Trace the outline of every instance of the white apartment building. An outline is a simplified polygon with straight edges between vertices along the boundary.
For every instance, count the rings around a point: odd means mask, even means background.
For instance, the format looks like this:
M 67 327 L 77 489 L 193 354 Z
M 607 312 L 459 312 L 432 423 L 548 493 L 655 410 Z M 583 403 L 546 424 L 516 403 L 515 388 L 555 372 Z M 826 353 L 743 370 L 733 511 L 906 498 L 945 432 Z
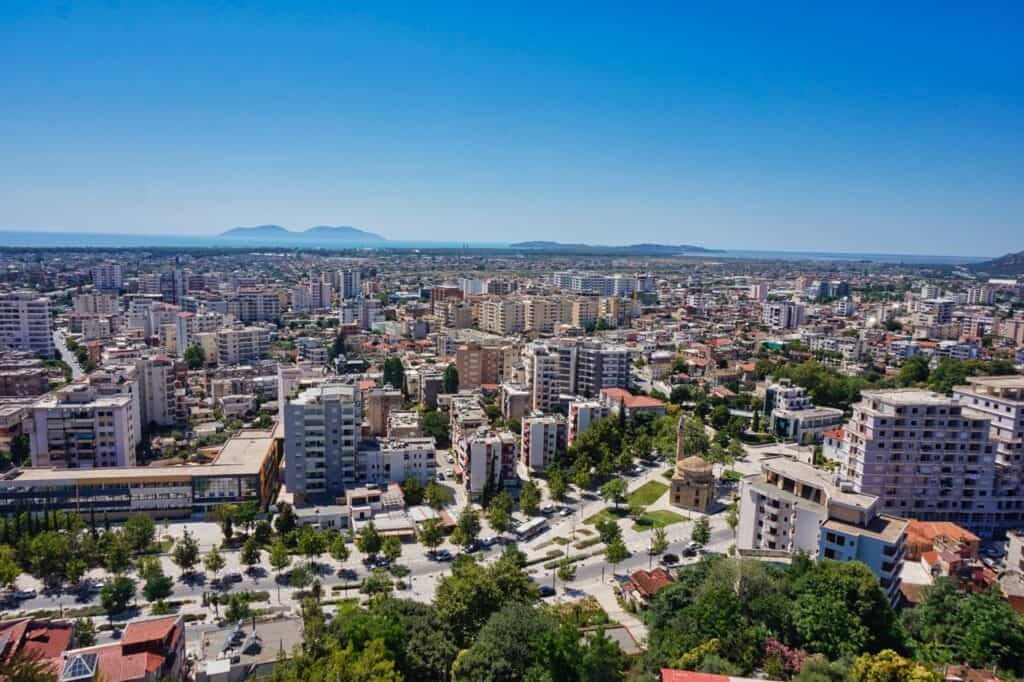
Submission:
M 462 277 L 458 281 L 458 285 L 464 296 L 475 295 L 480 295 L 484 293 L 485 289 L 485 283 L 483 279 Z
M 137 360 L 136 367 L 140 393 L 140 409 L 142 425 L 146 426 L 152 423 L 162 426 L 172 426 L 181 421 L 184 416 L 178 408 L 175 383 L 175 362 L 170 358 L 162 356 L 153 356 Z
M 599 419 L 609 416 L 609 408 L 599 400 L 587 400 L 577 399 L 569 403 L 568 408 L 567 431 L 567 446 L 571 446 L 580 435 L 588 430 L 591 424 Z
M 815 406 L 804 388 L 792 384 L 786 379 L 767 387 L 765 393 L 764 411 L 769 417 L 769 431 L 781 439 L 803 443 L 821 441 L 825 432 L 842 426 L 844 411 L 835 408 Z
M 217 352 L 217 362 L 222 365 L 231 365 L 252 363 L 270 357 L 270 331 L 261 327 L 223 328 L 215 332 Z
M 995 446 L 990 439 L 990 417 L 981 412 L 966 408 L 951 398 L 921 389 L 863 391 L 861 402 L 853 406 L 853 415 L 842 431 L 847 444 L 838 452 L 846 459 L 840 463 L 840 474 L 858 492 L 879 496 L 881 512 L 925 521 L 951 521 L 983 537 L 990 536 L 996 527 L 995 510 Z
M 226 301 L 226 312 L 244 323 L 259 321 L 273 321 L 281 316 L 280 299 L 277 293 L 258 289 L 242 289 Z
M 965 302 L 969 305 L 992 305 L 994 301 L 994 288 L 984 285 L 968 288 Z
M 101 395 L 96 388 L 85 384 L 72 384 L 39 399 L 32 406 L 31 458 L 33 467 L 62 467 L 81 468 L 131 466 L 135 465 L 136 447 L 142 438 L 137 416 L 139 411 L 137 394 L 133 392 L 107 395 Z
M 92 281 L 96 289 L 102 291 L 111 291 L 116 292 L 122 290 L 124 287 L 122 267 L 120 263 L 108 262 L 95 264 L 90 270 Z
M 900 574 L 902 569 L 907 520 L 879 513 L 879 501 L 875 496 L 854 492 L 849 484 L 836 484 L 829 473 L 785 456 L 769 456 L 762 460 L 760 473 L 747 476 L 741 479 L 739 497 L 739 522 L 737 528 L 737 549 L 742 554 L 792 554 L 803 551 L 822 559 L 859 560 L 866 564 L 878 578 L 883 589 L 893 604 L 899 597 Z
M 625 346 L 612 345 L 599 342 L 568 339 L 549 343 L 538 342 L 526 345 L 522 355 L 527 379 L 532 395 L 532 409 L 544 412 L 554 411 L 558 405 L 560 395 L 579 395 L 585 397 L 597 397 L 604 388 L 627 388 L 629 384 L 630 352 Z
M 561 320 L 561 305 L 559 299 L 542 297 L 532 297 L 523 300 L 524 314 L 524 330 L 545 333 L 550 333 Z
M 995 487 L 993 509 L 998 527 L 1007 529 L 1024 528 L 1024 375 L 969 377 L 967 386 L 958 386 L 953 389 L 954 398 L 965 408 L 984 414 L 990 419 L 989 439 L 995 444 Z
M 525 309 L 522 299 L 501 298 L 484 300 L 480 304 L 480 316 L 479 325 L 481 330 L 501 335 L 510 335 L 525 331 Z
M 325 310 L 331 308 L 333 299 L 333 289 L 331 283 L 324 273 L 320 275 L 313 275 L 308 286 L 310 307 L 315 310 Z
M 521 424 L 521 435 L 520 460 L 528 469 L 532 473 L 543 472 L 566 447 L 567 425 L 565 417 L 561 414 L 551 415 L 534 414 L 523 418 Z
M 379 299 L 347 299 L 342 301 L 339 316 L 340 323 L 344 325 L 357 324 L 362 330 L 371 330 L 374 324 L 385 321 L 384 315 Z
M 454 442 L 457 462 L 463 477 L 463 484 L 469 496 L 475 498 L 482 494 L 488 485 L 498 487 L 507 479 L 514 477 L 517 447 L 515 435 L 507 431 L 495 432 L 483 426 Z
M 378 447 L 358 451 L 358 457 L 361 463 L 360 467 L 365 473 L 365 481 L 383 486 L 392 483 L 400 484 L 410 478 L 415 478 L 425 485 L 434 479 L 437 467 L 436 444 L 433 437 L 407 437 L 396 439 L 384 439 L 379 441 Z
M 81 314 L 115 315 L 120 312 L 117 298 L 115 295 L 93 292 L 87 292 L 73 297 L 72 301 L 74 313 Z
M 360 393 L 355 385 L 323 383 L 303 388 L 299 386 L 298 393 L 288 398 L 283 406 L 284 422 L 284 461 L 286 486 L 289 492 L 294 493 L 296 504 L 322 499 L 335 499 L 344 495 L 346 486 L 353 486 L 365 477 L 357 470 L 357 451 L 360 426 L 362 420 Z
M 30 352 L 49 358 L 54 357 L 55 353 L 50 305 L 50 300 L 30 292 L 16 292 L 0 295 L 0 348 Z
M 803 304 L 788 301 L 768 302 L 763 306 L 762 315 L 762 320 L 765 325 L 774 330 L 793 329 L 797 328 L 804 322 L 804 308 Z
M 346 268 L 339 272 L 340 295 L 342 299 L 350 299 L 359 297 L 361 294 L 361 287 L 362 283 L 361 270 L 358 268 Z
M 180 312 L 176 315 L 175 322 L 176 327 L 175 342 L 175 355 L 182 358 L 186 349 L 196 341 L 196 335 L 216 332 L 227 324 L 231 319 L 226 320 L 223 314 L 211 311 L 202 313 Z

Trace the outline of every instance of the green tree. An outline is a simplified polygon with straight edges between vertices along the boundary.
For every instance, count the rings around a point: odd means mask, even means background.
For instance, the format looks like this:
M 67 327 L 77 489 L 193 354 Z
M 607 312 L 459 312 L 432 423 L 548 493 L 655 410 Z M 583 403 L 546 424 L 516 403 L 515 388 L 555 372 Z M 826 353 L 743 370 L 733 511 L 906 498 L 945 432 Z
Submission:
M 614 518 L 600 518 L 594 526 L 598 532 L 601 542 L 605 544 L 610 544 L 616 540 L 621 538 L 621 528 L 618 523 Z
M 155 540 L 156 532 L 155 524 L 150 516 L 143 514 L 135 514 L 126 521 L 124 527 L 124 536 L 131 550 L 136 553 L 141 553 L 146 551 Z
M 581 490 L 585 490 L 590 487 L 592 478 L 589 469 L 585 468 L 577 468 L 573 476 L 573 483 Z
M 240 557 L 242 564 L 247 567 L 247 571 L 251 573 L 255 567 L 260 564 L 261 558 L 261 551 L 260 546 L 255 536 L 251 536 L 246 539 L 241 550 Z
M 910 659 L 905 658 L 890 649 L 886 649 L 875 654 L 866 653 L 857 658 L 850 672 L 850 682 L 941 682 L 943 676 Z
M 404 499 L 406 506 L 417 506 L 423 503 L 425 491 L 423 485 L 417 477 L 408 477 L 402 484 L 402 488 Z
M 381 551 L 383 540 L 372 521 L 371 521 L 361 530 L 357 536 L 356 541 L 357 548 L 364 554 L 370 557 L 374 557 Z
M 274 527 L 277 533 L 282 536 L 286 535 L 296 528 L 297 523 L 294 511 L 291 505 L 287 503 L 280 503 L 278 513 L 274 520 Z
M 305 526 L 300 532 L 298 537 L 297 548 L 300 553 L 306 557 L 311 566 L 315 565 L 316 559 L 326 551 L 327 540 L 324 534 L 311 526 Z
M 430 518 L 423 522 L 419 528 L 419 540 L 429 551 L 433 551 L 443 542 L 444 534 L 443 528 L 439 519 L 435 518 Z
M 81 648 L 90 647 L 96 644 L 96 628 L 92 618 L 80 617 L 75 620 L 75 646 Z
M 566 558 L 559 561 L 557 571 L 557 578 L 564 583 L 570 582 L 575 579 L 577 568 L 575 564 Z
M 222 554 L 220 553 L 219 549 L 215 544 L 204 558 L 204 564 L 207 570 L 211 572 L 216 576 L 225 565 L 226 561 Z
M 710 522 L 706 516 L 699 516 L 693 523 L 691 530 L 691 539 L 700 545 L 705 545 L 710 541 L 711 533 Z
M 197 344 L 191 344 L 184 350 L 183 359 L 190 370 L 195 370 L 200 369 L 205 363 L 205 354 L 202 347 Z
M 161 602 L 168 598 L 173 592 L 173 581 L 167 576 L 161 574 L 159 575 L 153 575 L 144 583 L 143 590 L 143 596 L 149 602 Z
M 14 588 L 17 580 L 21 573 L 21 569 L 17 561 L 17 553 L 13 548 L 7 545 L 0 545 L 0 588 Z
M 461 533 L 463 540 L 463 544 L 468 545 L 476 541 L 481 529 L 479 514 L 475 509 L 467 506 L 459 516 L 457 523 L 457 528 Z
M 538 514 L 539 510 L 539 505 L 541 497 L 540 492 L 536 484 L 531 481 L 526 481 L 523 485 L 520 492 L 519 503 L 521 511 L 528 516 L 534 516 Z
M 613 566 L 613 572 L 615 567 L 629 556 L 629 552 L 621 538 L 616 538 L 605 547 L 605 560 Z
M 698 416 L 692 416 L 686 420 L 683 433 L 684 443 L 684 448 L 687 455 L 693 455 L 702 456 L 709 451 L 710 443 L 710 439 L 707 434 L 703 420 Z
M 382 543 L 382 547 L 381 552 L 385 558 L 392 562 L 396 561 L 401 556 L 402 550 L 402 544 L 399 538 L 393 535 L 390 535 L 385 537 Z
M 397 357 L 393 356 L 385 360 L 382 367 L 382 380 L 384 384 L 400 390 L 404 390 L 404 367 L 401 359 Z
M 394 581 L 384 570 L 373 570 L 366 578 L 363 582 L 361 591 L 369 595 L 390 594 L 394 589 Z
M 910 386 L 921 383 L 927 382 L 930 374 L 928 358 L 922 355 L 916 355 L 906 359 L 897 374 L 896 381 L 901 386 Z
M 652 554 L 657 555 L 663 554 L 668 549 L 669 543 L 667 538 L 667 534 L 664 528 L 655 528 L 652 534 L 650 550 Z
M 435 510 L 439 510 L 444 508 L 448 501 L 448 494 L 444 487 L 432 481 L 427 484 L 424 494 L 424 500 L 428 506 Z
M 135 596 L 136 585 L 133 580 L 125 576 L 117 576 L 105 585 L 100 592 L 100 598 L 102 607 L 109 617 L 122 612 Z
M 459 387 L 459 376 L 458 371 L 454 363 L 449 363 L 444 372 L 443 380 L 444 388 L 444 392 L 449 394 L 456 393 Z
M 568 484 L 564 472 L 559 468 L 553 467 L 548 469 L 548 488 L 551 499 L 557 501 L 561 501 L 564 499 L 568 489 Z
M 600 496 L 607 502 L 611 503 L 617 508 L 626 498 L 627 485 L 625 480 L 621 478 L 614 478 L 602 485 L 600 489 Z
M 175 543 L 172 554 L 172 561 L 186 574 L 191 573 L 196 565 L 199 561 L 199 548 L 198 544 L 192 535 L 186 529 L 182 537 Z
M 152 577 L 164 574 L 161 563 L 159 558 L 155 556 L 146 556 L 140 558 L 137 564 L 137 572 L 140 579 L 146 581 Z
M 105 566 L 110 573 L 121 574 L 128 570 L 131 565 L 131 547 L 124 533 L 122 532 L 114 532 L 105 534 L 106 544 L 106 550 L 104 560 Z
M 344 564 L 350 558 L 350 551 L 345 536 L 339 533 L 334 535 L 331 539 L 329 545 L 328 550 L 331 557 L 340 563 Z
M 269 560 L 272 567 L 279 576 L 286 570 L 291 563 L 291 557 L 288 548 L 280 538 L 272 544 L 269 554 Z
M 252 611 L 247 596 L 240 594 L 233 594 L 228 596 L 227 605 L 224 616 L 226 621 L 236 623 L 248 620 L 252 615 Z
M 492 529 L 499 533 L 505 532 L 510 526 L 513 501 L 510 495 L 506 492 L 502 491 L 495 496 L 490 502 L 487 512 L 488 521 Z
M 449 446 L 450 442 L 450 428 L 449 421 L 437 410 L 431 409 L 423 412 L 421 416 L 421 428 L 425 436 L 433 437 L 436 440 L 438 447 L 445 448 Z

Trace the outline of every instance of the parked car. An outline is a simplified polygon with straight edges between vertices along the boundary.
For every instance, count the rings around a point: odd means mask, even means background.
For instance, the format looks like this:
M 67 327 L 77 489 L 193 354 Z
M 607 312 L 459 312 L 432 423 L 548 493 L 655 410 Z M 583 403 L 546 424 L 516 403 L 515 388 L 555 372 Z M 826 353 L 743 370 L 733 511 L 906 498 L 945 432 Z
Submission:
M 672 566 L 678 564 L 680 560 L 679 556 L 673 553 L 666 553 L 661 556 L 660 561 L 663 564 L 667 566 Z
M 555 509 L 554 505 L 550 503 L 546 503 L 546 504 L 542 506 L 541 510 L 542 514 L 549 515 L 554 513 Z
M 491 547 L 498 544 L 498 538 L 493 536 L 489 536 L 480 539 L 480 543 L 485 547 Z
M 568 507 L 564 507 L 559 511 L 559 515 L 563 517 L 568 517 L 572 515 L 574 511 L 570 508 Z
M 36 590 L 30 589 L 28 590 L 16 590 L 13 594 L 14 598 L 20 600 L 24 600 L 34 598 L 37 596 Z
M 539 595 L 543 598 L 554 596 L 556 593 L 555 589 L 549 585 L 543 585 L 538 588 Z
M 450 551 L 446 549 L 436 550 L 438 551 L 433 552 L 431 556 L 435 561 L 444 562 L 452 561 L 454 557 Z
M 228 583 L 242 582 L 243 578 L 241 573 L 235 572 L 229 572 L 224 574 L 223 578 L 223 582 Z

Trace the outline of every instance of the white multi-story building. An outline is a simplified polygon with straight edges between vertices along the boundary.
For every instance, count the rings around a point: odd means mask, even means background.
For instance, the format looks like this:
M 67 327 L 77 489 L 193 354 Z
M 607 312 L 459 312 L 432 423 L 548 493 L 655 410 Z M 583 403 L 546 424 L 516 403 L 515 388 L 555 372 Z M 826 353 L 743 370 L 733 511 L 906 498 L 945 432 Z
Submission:
M 525 346 L 522 356 L 525 368 L 525 373 L 532 395 L 532 408 L 544 412 L 554 411 L 558 404 L 560 395 L 580 395 L 584 397 L 596 397 L 605 388 L 627 388 L 629 384 L 630 352 L 625 346 L 611 345 L 598 342 L 567 339 L 549 343 L 536 342 Z
M 365 477 L 357 469 L 357 452 L 360 425 L 362 420 L 360 393 L 355 385 L 324 383 L 304 388 L 300 387 L 298 393 L 287 398 L 283 407 L 284 421 L 284 452 L 285 480 L 288 491 L 294 494 L 297 505 L 320 499 L 335 499 L 343 495 L 346 487 L 355 485 Z
M 874 496 L 856 492 L 846 484 L 836 484 L 828 473 L 784 456 L 769 456 L 762 460 L 760 473 L 747 476 L 741 481 L 739 496 L 739 522 L 737 528 L 737 548 L 740 553 L 787 554 L 807 552 L 820 558 L 842 561 L 859 560 L 866 564 L 878 578 L 882 588 L 893 603 L 899 598 L 900 575 L 902 568 L 907 520 L 879 513 L 879 500 Z
M 992 305 L 994 301 L 994 288 L 985 285 L 967 288 L 966 303 L 969 305 Z
M 195 343 L 197 334 L 213 333 L 225 326 L 228 322 L 223 314 L 216 312 L 193 313 L 189 312 L 178 312 L 175 318 L 176 331 L 175 338 L 175 353 L 178 357 L 182 357 L 189 346 Z
M 31 352 L 50 358 L 54 356 L 53 332 L 49 299 L 27 292 L 15 292 L 0 296 L 0 348 Z
M 804 321 L 804 308 L 803 304 L 787 301 L 765 303 L 763 307 L 762 318 L 765 325 L 772 329 L 777 330 L 798 328 Z
M 840 476 L 853 484 L 854 490 L 879 497 L 881 510 L 886 513 L 928 521 L 951 521 L 981 536 L 991 536 L 997 527 L 995 489 L 995 446 L 990 439 L 991 417 L 979 411 L 968 409 L 951 398 L 921 389 L 863 391 L 861 401 L 853 406 L 853 415 L 842 431 L 846 446 L 837 452 L 846 460 L 840 462 Z
M 103 291 L 110 291 L 117 292 L 124 288 L 123 275 L 122 267 L 120 263 L 108 262 L 93 265 L 90 271 L 94 287 L 98 290 Z
M 485 284 L 484 280 L 476 278 L 471 278 L 463 277 L 458 280 L 459 287 L 461 290 L 464 296 L 484 294 L 485 289 Z
M 765 391 L 764 411 L 769 417 L 770 432 L 780 438 L 799 442 L 820 441 L 825 433 L 842 425 L 844 413 L 841 409 L 826 407 L 816 407 L 803 387 L 793 385 L 787 380 L 783 380 L 778 383 L 770 384 Z
M 525 308 L 522 299 L 501 298 L 484 300 L 480 304 L 480 329 L 500 335 L 509 335 L 521 332 L 525 329 Z
M 608 406 L 598 400 L 587 400 L 577 399 L 569 403 L 568 408 L 567 431 L 567 445 L 572 445 L 581 434 L 587 431 L 593 422 L 610 415 Z
M 270 330 L 261 327 L 223 328 L 216 332 L 217 362 L 222 365 L 231 365 L 251 363 L 270 357 Z
M 171 426 L 180 422 L 184 416 L 178 408 L 175 383 L 175 362 L 170 358 L 163 356 L 152 356 L 137 360 L 136 367 L 140 393 L 140 410 L 143 427 L 153 423 L 161 426 Z
M 360 298 L 358 299 L 347 299 L 342 302 L 339 315 L 340 323 L 344 325 L 357 324 L 362 330 L 371 330 L 374 324 L 385 321 L 384 314 L 379 300 Z
M 394 483 L 400 484 L 413 477 L 424 485 L 433 480 L 436 474 L 437 462 L 436 442 L 433 437 L 406 437 L 395 439 L 388 439 L 379 441 L 378 447 L 358 451 L 360 470 L 365 471 L 365 482 L 383 485 Z
M 1006 529 L 1024 528 L 1024 375 L 969 377 L 967 385 L 954 387 L 953 392 L 954 398 L 965 408 L 984 414 L 990 419 L 989 439 L 995 444 L 995 486 L 993 506 L 997 526 Z
M 333 299 L 333 289 L 329 280 L 324 274 L 318 275 L 314 274 L 311 278 L 309 285 L 309 295 L 310 307 L 315 310 L 323 310 L 331 308 Z
M 339 275 L 340 285 L 340 294 L 342 299 L 350 299 L 359 297 L 361 294 L 361 270 L 358 268 L 347 268 L 340 271 Z
M 93 292 L 88 292 L 74 296 L 72 300 L 73 306 L 73 311 L 78 314 L 114 315 L 119 313 L 118 299 L 115 295 Z
M 280 317 L 280 299 L 277 293 L 260 289 L 242 289 L 226 301 L 226 312 L 244 323 L 259 321 L 273 321 Z
M 554 461 L 558 454 L 566 449 L 567 426 L 565 417 L 560 414 L 550 415 L 535 414 L 522 419 L 521 434 L 520 459 L 530 472 L 542 472 Z
M 503 482 L 515 477 L 516 449 L 516 437 L 508 431 L 495 432 L 483 426 L 454 441 L 457 462 L 461 470 L 463 481 L 467 494 L 474 498 L 482 494 L 489 485 L 498 488 Z
M 32 463 L 34 467 L 70 467 L 77 468 L 131 466 L 135 464 L 136 447 L 141 440 L 141 430 L 136 418 L 139 412 L 138 397 L 136 392 L 101 395 L 95 387 L 84 384 L 72 384 L 39 399 L 32 406 L 32 434 L 30 440 Z

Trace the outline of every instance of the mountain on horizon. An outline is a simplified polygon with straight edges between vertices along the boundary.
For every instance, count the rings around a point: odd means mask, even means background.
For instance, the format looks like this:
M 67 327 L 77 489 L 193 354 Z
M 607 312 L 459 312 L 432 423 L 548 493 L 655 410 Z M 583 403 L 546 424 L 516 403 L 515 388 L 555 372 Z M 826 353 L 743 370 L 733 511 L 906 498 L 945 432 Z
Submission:
M 990 260 L 970 265 L 971 269 L 992 275 L 1011 276 L 1018 276 L 1024 274 L 1024 251 L 1020 251 L 1015 253 L 1008 253 L 1000 257 Z
M 315 239 L 319 240 L 355 242 L 386 241 L 383 236 L 350 226 L 335 226 L 319 225 L 300 231 L 293 231 L 279 225 L 261 225 L 248 227 L 234 227 L 217 236 L 224 238 L 230 238 L 267 240 L 309 241 Z

